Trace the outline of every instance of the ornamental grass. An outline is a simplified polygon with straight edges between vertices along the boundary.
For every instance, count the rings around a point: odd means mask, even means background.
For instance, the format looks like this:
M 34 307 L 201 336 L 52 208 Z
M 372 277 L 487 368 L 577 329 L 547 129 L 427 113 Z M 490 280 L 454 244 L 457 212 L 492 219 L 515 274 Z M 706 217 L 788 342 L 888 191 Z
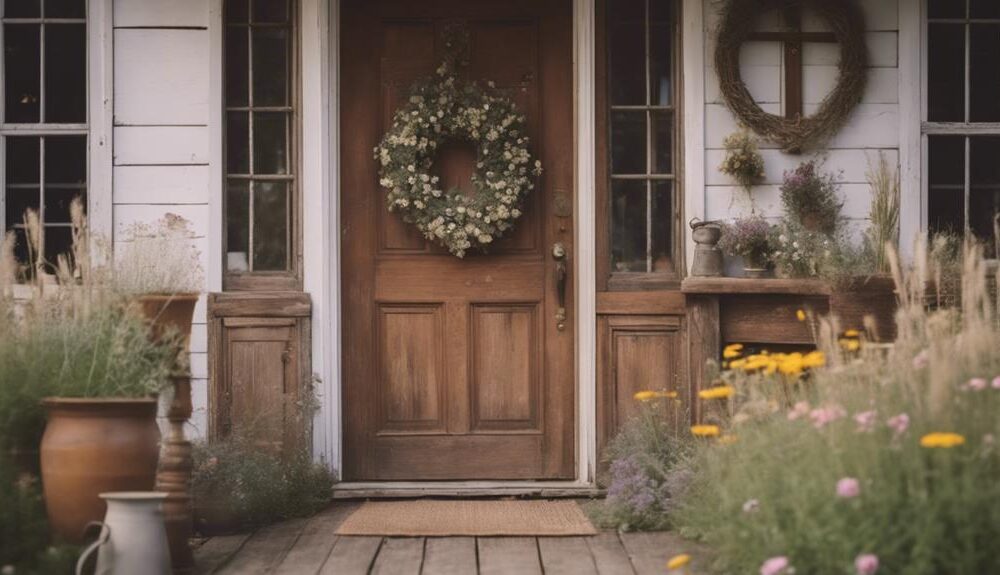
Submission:
M 1000 444 L 1000 333 L 995 302 L 988 297 L 980 248 L 968 247 L 964 263 L 962 309 L 925 310 L 925 280 L 934 277 L 923 248 L 918 248 L 916 262 L 905 275 L 890 253 L 902 301 L 897 317 L 899 340 L 892 346 L 869 344 L 863 334 L 844 334 L 823 320 L 815 323 L 824 357 L 776 360 L 774 355 L 731 357 L 719 380 L 736 390 L 728 400 L 701 399 L 704 424 L 720 426 L 719 438 L 694 440 L 693 453 L 684 462 L 692 477 L 684 492 L 674 499 L 669 524 L 709 544 L 716 555 L 714 568 L 720 573 L 899 574 L 925 575 L 1000 573 Z

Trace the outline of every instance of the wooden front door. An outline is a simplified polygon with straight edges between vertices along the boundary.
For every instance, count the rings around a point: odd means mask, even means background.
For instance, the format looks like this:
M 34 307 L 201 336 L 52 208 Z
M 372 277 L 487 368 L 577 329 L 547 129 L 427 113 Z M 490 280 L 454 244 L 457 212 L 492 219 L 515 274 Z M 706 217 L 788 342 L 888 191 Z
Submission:
M 345 0 L 341 12 L 341 139 L 343 359 L 345 456 L 343 473 L 346 480 L 554 479 L 574 477 L 575 379 L 572 276 L 573 198 L 572 4 L 570 0 Z M 458 28 L 469 38 L 467 79 L 490 81 L 515 101 L 528 122 L 532 153 L 545 167 L 516 227 L 487 254 L 471 252 L 462 260 L 423 238 L 417 230 L 386 209 L 372 152 L 414 81 L 433 72 L 444 59 L 444 36 Z M 475 150 L 461 143 L 439 150 L 434 166 L 446 185 L 466 188 L 475 165 Z M 569 316 L 558 329 L 559 281 L 552 249 L 557 242 L 567 247 L 570 264 L 564 299 Z

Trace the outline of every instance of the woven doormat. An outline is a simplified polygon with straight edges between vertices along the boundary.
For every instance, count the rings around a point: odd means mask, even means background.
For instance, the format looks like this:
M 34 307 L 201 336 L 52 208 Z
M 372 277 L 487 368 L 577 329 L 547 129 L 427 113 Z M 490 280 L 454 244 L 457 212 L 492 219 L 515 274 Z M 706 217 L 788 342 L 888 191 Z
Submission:
M 413 500 L 409 501 L 384 501 L 366 502 L 346 519 L 337 530 L 338 535 L 423 537 L 428 536 L 575 536 L 596 534 L 596 530 L 574 501 Z

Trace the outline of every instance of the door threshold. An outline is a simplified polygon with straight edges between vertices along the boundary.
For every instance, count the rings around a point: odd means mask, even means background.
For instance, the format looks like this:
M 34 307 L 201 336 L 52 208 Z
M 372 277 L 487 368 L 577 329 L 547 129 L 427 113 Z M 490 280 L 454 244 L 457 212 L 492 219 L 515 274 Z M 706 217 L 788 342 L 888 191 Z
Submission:
M 524 497 L 547 498 L 585 498 L 600 497 L 604 495 L 604 490 L 592 483 L 568 481 L 434 481 L 432 482 L 347 482 L 335 484 L 333 490 L 333 499 L 421 498 L 426 497 Z

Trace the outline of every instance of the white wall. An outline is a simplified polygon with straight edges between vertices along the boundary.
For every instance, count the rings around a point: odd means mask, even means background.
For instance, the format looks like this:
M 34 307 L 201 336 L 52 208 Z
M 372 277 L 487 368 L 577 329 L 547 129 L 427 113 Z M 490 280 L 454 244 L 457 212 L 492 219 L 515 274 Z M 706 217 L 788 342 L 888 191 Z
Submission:
M 213 173 L 220 156 L 213 153 L 212 136 L 217 130 L 212 125 L 210 76 L 211 64 L 209 22 L 210 3 L 205 0 L 114 0 L 114 65 L 113 216 L 115 237 L 120 241 L 122 231 L 134 222 L 153 222 L 167 213 L 179 214 L 192 223 L 206 276 L 206 291 L 219 282 L 217 266 L 210 259 L 210 239 L 220 226 L 212 226 L 210 213 Z M 196 310 L 191 356 L 194 411 L 189 432 L 196 437 L 207 434 L 207 341 L 205 301 L 202 297 Z
M 870 192 L 865 178 L 869 162 L 875 163 L 882 152 L 893 167 L 898 165 L 900 141 L 899 11 L 897 0 L 860 0 L 865 13 L 867 28 L 866 35 L 870 56 L 869 82 L 863 99 L 844 128 L 818 154 L 797 156 L 783 153 L 773 144 L 763 143 L 761 147 L 766 164 L 766 179 L 753 191 L 757 210 L 769 218 L 781 216 L 780 187 L 784 171 L 794 169 L 799 163 L 817 155 L 825 157 L 825 169 L 841 174 L 840 191 L 844 200 L 844 215 L 862 225 L 868 213 Z M 728 218 L 750 213 L 744 193 L 731 178 L 718 171 L 724 156 L 723 139 L 738 129 L 736 120 L 724 103 L 714 67 L 714 52 L 719 3 L 712 0 L 703 0 L 705 37 L 704 48 L 704 213 L 706 219 Z M 741 57 L 742 76 L 750 91 L 764 110 L 778 114 L 783 112 L 784 78 L 781 46 L 777 43 L 749 42 L 744 45 Z M 836 83 L 838 72 L 839 44 L 806 44 L 803 50 L 805 113 L 811 115 Z M 812 31 L 825 29 L 823 23 L 806 14 L 802 28 Z M 903 203 L 919 203 L 919 189 L 904 190 Z M 773 28 L 779 24 L 775 13 L 760 20 L 760 29 Z M 700 194 L 701 190 L 689 190 L 688 194 Z

